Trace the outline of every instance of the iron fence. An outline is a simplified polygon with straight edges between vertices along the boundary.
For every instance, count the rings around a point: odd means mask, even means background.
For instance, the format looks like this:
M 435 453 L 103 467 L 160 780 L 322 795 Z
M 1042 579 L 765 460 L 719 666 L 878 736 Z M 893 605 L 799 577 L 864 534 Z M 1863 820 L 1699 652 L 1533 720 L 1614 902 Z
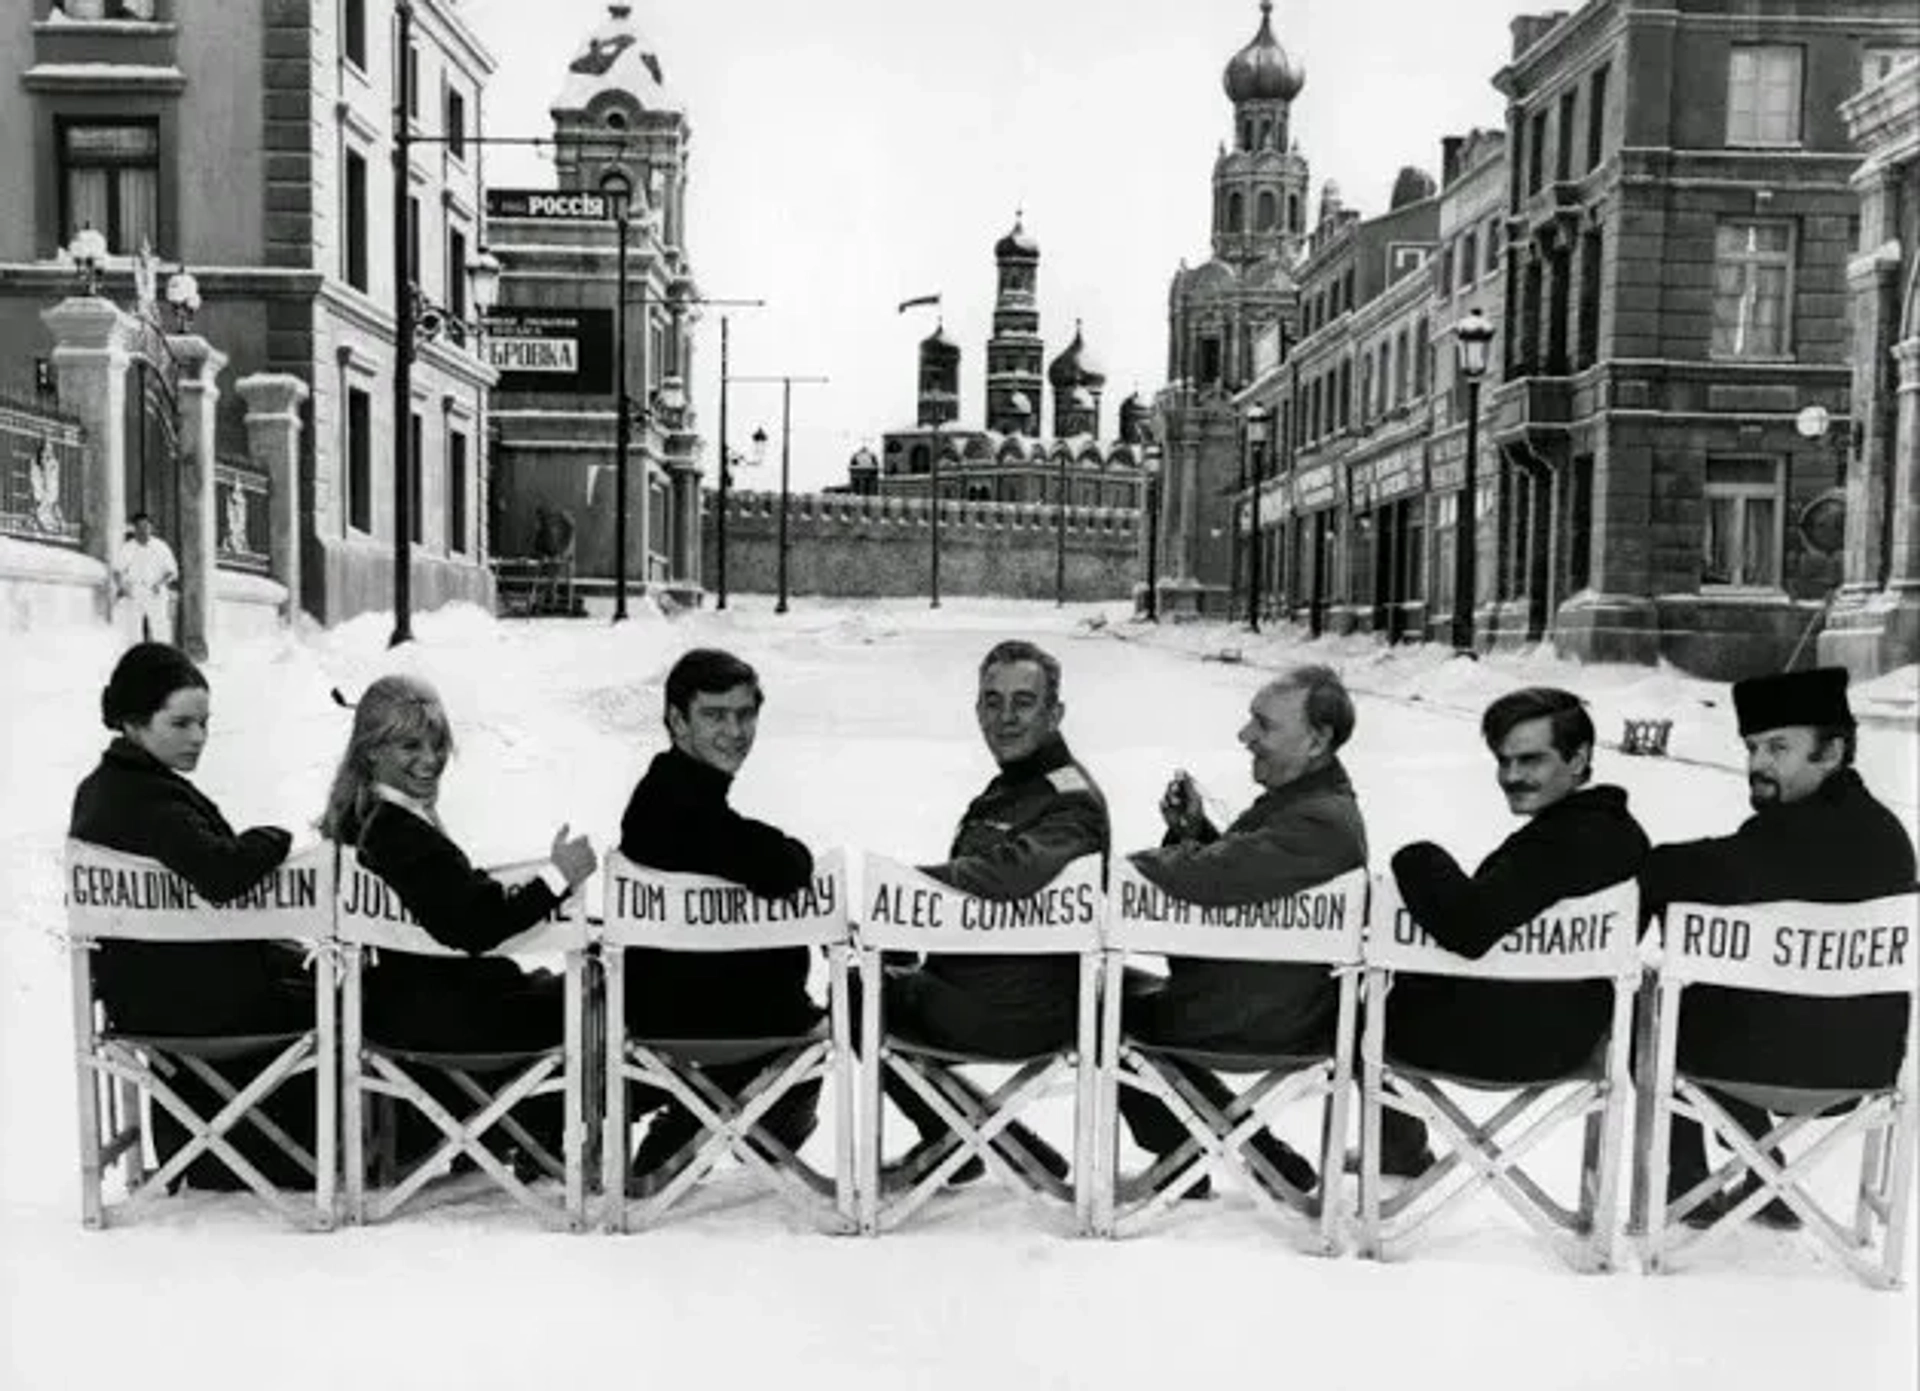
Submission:
M 270 528 L 271 477 L 243 459 L 221 458 L 215 463 L 216 563 L 222 568 L 264 575 L 271 573 Z
M 49 407 L 0 396 L 0 533 L 28 540 L 78 549 L 85 542 L 84 489 L 84 432 L 76 419 Z

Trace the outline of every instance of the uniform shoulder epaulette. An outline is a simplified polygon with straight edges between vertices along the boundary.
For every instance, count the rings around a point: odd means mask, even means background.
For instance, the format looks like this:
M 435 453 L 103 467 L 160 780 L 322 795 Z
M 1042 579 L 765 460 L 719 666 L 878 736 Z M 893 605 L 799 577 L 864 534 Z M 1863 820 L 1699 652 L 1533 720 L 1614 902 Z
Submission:
M 1088 779 L 1076 766 L 1068 764 L 1054 770 L 1047 774 L 1048 780 L 1058 793 L 1093 792 L 1092 784 Z

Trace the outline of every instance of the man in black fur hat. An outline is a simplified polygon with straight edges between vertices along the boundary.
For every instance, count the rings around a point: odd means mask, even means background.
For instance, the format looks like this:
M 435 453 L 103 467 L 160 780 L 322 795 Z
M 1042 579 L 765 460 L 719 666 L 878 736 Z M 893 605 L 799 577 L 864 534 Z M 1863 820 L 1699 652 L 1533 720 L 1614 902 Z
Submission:
M 1733 690 L 1754 812 L 1732 835 L 1655 847 L 1641 877 L 1645 907 L 1654 912 L 1677 900 L 1733 905 L 1785 900 L 1836 903 L 1857 902 L 1911 891 L 1915 882 L 1914 846 L 1899 818 L 1870 794 L 1855 770 L 1856 728 L 1847 697 L 1847 671 L 1824 668 L 1739 681 Z M 1890 1085 L 1905 1048 L 1907 1004 L 1898 994 L 1829 1000 L 1695 985 L 1686 992 L 1678 1026 L 1678 1067 L 1690 1076 L 1806 1088 L 1847 1089 Z M 1708 1174 L 1702 1130 L 1690 1120 L 1673 1121 L 1669 1196 L 1678 1197 Z M 1766 1111 L 1717 1093 L 1730 1115 L 1758 1138 L 1771 1126 Z M 1699 1206 L 1687 1220 L 1709 1222 L 1745 1195 L 1733 1192 Z M 1768 1225 L 1796 1226 L 1792 1212 L 1776 1199 L 1758 1214 Z

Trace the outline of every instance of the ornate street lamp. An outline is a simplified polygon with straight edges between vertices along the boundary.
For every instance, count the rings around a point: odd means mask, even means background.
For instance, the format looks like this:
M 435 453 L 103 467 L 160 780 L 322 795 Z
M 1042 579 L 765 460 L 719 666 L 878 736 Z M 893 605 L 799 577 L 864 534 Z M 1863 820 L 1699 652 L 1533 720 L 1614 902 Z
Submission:
M 1273 411 L 1269 407 L 1255 406 L 1247 412 L 1248 441 L 1251 458 L 1252 491 L 1250 502 L 1248 605 L 1249 632 L 1258 633 L 1262 592 L 1262 550 L 1260 526 L 1260 495 L 1265 471 L 1265 450 L 1269 440 Z
M 1480 385 L 1487 368 L 1494 327 L 1476 305 L 1454 328 L 1458 375 L 1466 382 L 1466 448 L 1460 503 L 1457 510 L 1453 636 L 1455 651 L 1471 655 L 1475 649 L 1473 633 L 1477 558 L 1477 468 Z
M 191 331 L 194 318 L 201 306 L 202 302 L 196 277 L 183 266 L 169 277 L 165 291 L 166 299 L 175 316 L 177 331 L 184 334 Z
M 1158 521 L 1160 476 L 1163 464 L 1163 454 L 1160 446 L 1150 433 L 1145 433 L 1142 453 L 1147 521 L 1147 570 L 1146 617 L 1150 622 L 1159 623 L 1157 591 L 1158 575 Z
M 105 237 L 88 221 L 74 236 L 67 249 L 69 258 L 82 276 L 85 292 L 89 296 L 97 296 L 99 276 L 108 253 L 108 245 Z

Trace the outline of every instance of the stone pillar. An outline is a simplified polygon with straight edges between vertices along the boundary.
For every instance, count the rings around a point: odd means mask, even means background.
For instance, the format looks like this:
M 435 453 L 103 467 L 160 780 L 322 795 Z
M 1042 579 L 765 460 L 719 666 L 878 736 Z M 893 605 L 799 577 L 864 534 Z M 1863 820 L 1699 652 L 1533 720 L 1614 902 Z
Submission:
M 1892 352 L 1898 365 L 1897 416 L 1889 466 L 1893 472 L 1891 547 L 1888 587 L 1910 605 L 1920 601 L 1920 334 L 1895 345 Z
M 302 379 L 286 373 L 258 373 L 239 380 L 235 387 L 245 405 L 250 457 L 270 479 L 270 550 L 272 574 L 288 592 L 286 621 L 292 622 L 301 604 L 301 548 L 299 475 L 302 424 L 300 410 L 310 391 Z
M 179 465 L 180 524 L 180 601 L 177 644 L 196 660 L 206 660 L 212 630 L 217 568 L 216 497 L 216 449 L 217 407 L 220 395 L 217 377 L 227 364 L 227 356 L 198 335 L 169 335 L 167 341 L 179 368 L 178 390 L 180 414 Z
M 682 535 L 681 576 L 687 585 L 696 589 L 701 587 L 704 570 L 702 533 L 700 524 L 701 480 L 697 469 L 690 467 L 681 471 L 678 481 L 681 487 L 679 502 Z
M 61 407 L 78 418 L 88 435 L 82 505 L 86 552 L 109 566 L 126 529 L 126 395 L 130 348 L 138 322 L 105 298 L 72 296 L 41 314 L 55 341 L 53 358 Z M 109 608 L 109 592 L 101 595 L 102 612 Z

